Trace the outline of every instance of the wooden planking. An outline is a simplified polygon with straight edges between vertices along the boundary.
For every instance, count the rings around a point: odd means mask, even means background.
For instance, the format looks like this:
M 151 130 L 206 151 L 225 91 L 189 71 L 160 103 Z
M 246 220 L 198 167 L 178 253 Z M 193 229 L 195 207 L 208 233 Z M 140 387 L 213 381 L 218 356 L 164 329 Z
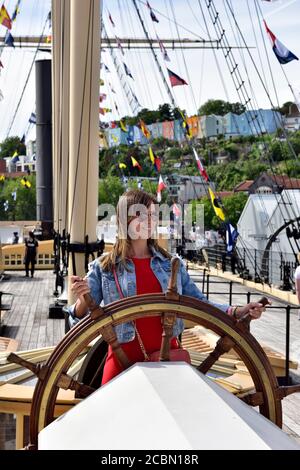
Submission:
M 24 277 L 24 272 L 11 272 L 11 280 L 1 282 L 1 290 L 15 294 L 13 306 L 11 311 L 6 314 L 5 321 L 6 327 L 3 332 L 3 336 L 8 336 L 19 341 L 19 349 L 24 350 L 56 345 L 61 340 L 64 335 L 64 320 L 52 319 L 48 318 L 49 305 L 56 300 L 52 295 L 54 289 L 55 277 L 52 271 L 36 271 L 33 279 Z

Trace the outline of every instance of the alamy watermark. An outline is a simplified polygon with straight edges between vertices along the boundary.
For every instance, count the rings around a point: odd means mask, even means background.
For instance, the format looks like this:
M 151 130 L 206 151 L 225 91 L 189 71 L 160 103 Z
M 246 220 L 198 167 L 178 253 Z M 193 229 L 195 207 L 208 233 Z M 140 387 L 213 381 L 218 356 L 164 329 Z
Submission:
M 185 246 L 186 250 L 194 250 L 196 241 L 204 240 L 204 205 L 191 203 L 182 205 L 178 203 L 170 205 L 166 204 L 151 204 L 149 208 L 142 204 L 135 204 L 128 206 L 126 200 L 121 203 L 119 201 L 118 210 L 113 204 L 102 204 L 98 206 L 97 214 L 100 226 L 115 226 L 118 239 L 132 239 L 132 240 L 153 238 L 158 239 L 174 239 L 180 241 L 185 240 Z

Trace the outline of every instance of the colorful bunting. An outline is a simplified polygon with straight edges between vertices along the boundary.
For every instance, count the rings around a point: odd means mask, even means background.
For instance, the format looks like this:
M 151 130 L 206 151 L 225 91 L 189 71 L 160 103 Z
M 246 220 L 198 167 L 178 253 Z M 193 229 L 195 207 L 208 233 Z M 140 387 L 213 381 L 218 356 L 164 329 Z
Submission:
M 110 73 L 110 69 L 105 65 L 107 64 L 101 63 L 100 66 L 101 70 L 103 67 L 105 71 L 109 73 Z
M 119 163 L 119 168 L 122 169 L 126 169 L 127 167 L 127 165 L 123 163 Z
M 229 222 L 227 223 L 226 224 L 226 240 L 227 252 L 228 254 L 232 253 L 234 246 L 239 234 L 237 230 L 232 226 L 230 222 Z
M 173 87 L 183 85 L 188 85 L 188 83 L 183 79 L 173 72 L 167 68 L 168 73 L 172 88 Z
M 176 204 L 175 202 L 172 207 L 172 211 L 175 217 L 179 218 L 181 215 L 181 211 L 180 209 Z
M 110 13 L 111 12 L 107 12 L 109 13 L 108 17 L 109 15 L 109 19 L 113 27 L 115 27 L 115 24 Z
M 216 197 L 214 193 L 210 187 L 208 188 L 212 204 L 216 215 L 223 221 L 224 221 L 226 217 L 225 217 L 221 204 L 220 198 Z
M 140 171 L 142 171 L 142 167 L 141 166 L 138 162 L 134 157 L 131 157 L 131 159 L 133 167 L 137 167 Z
M 7 45 L 9 47 L 15 47 L 14 44 L 14 39 L 12 35 L 9 31 L 10 30 L 7 30 L 4 41 L 5 45 Z
M 192 131 L 186 120 L 184 120 L 182 124 L 182 126 L 185 130 L 185 133 L 188 139 L 191 139 L 193 136 Z
M 103 115 L 105 115 L 106 113 L 110 113 L 113 111 L 109 108 L 105 108 L 99 107 L 99 113 Z
M 151 134 L 149 130 L 143 120 L 140 119 L 139 123 L 140 125 L 141 130 L 144 136 L 148 139 L 151 137 Z
M 160 204 L 162 198 L 161 195 L 162 191 L 167 188 L 167 187 L 164 182 L 162 177 L 160 174 L 159 179 L 157 191 L 157 200 Z
M 17 163 L 15 162 L 19 161 L 19 156 L 17 151 L 15 151 L 12 157 L 12 158 L 11 162 L 13 163 Z
M 155 164 L 155 159 L 152 148 L 151 147 L 150 145 L 149 149 L 149 153 L 150 159 L 153 165 Z
M 53 27 L 52 26 L 52 14 L 50 10 L 47 17 L 47 20 L 49 24 L 49 28 Z M 22 0 L 18 0 L 20 1 Z
M 209 177 L 205 169 L 202 164 L 200 159 L 195 148 L 193 148 L 194 155 L 196 160 L 199 171 L 201 175 L 207 182 L 209 181 Z
M 4 5 L 5 4 L 3 4 L 0 10 L 0 24 L 4 26 L 5 27 L 10 30 L 12 27 L 12 21 Z
M 281 43 L 268 27 L 265 20 L 264 19 L 264 24 L 272 45 L 273 51 L 275 54 L 280 64 L 286 64 L 293 60 L 299 60 L 297 56 L 292 53 L 289 49 Z
M 108 96 L 104 93 L 100 93 L 99 100 L 101 102 L 103 102 L 107 97 Z
M 100 79 L 99 82 L 100 86 L 104 86 L 105 83 L 103 79 Z
M 161 168 L 161 159 L 159 157 L 155 157 L 155 163 L 154 163 L 156 171 L 159 172 L 160 172 Z
M 3 175 L 0 175 L 0 182 L 4 182 L 5 180 L 5 175 L 1 174 Z
M 126 126 L 122 120 L 120 120 L 120 127 L 122 131 L 127 133 L 128 131 L 126 127 Z
M 26 177 L 23 177 L 20 182 L 22 186 L 26 187 L 26 188 L 30 189 L 32 185 L 31 185 L 30 181 L 28 181 Z
M 122 46 L 120 39 L 116 36 L 115 36 L 117 43 L 118 47 L 120 50 L 123 56 L 125 55 L 125 53 Z
M 145 3 L 147 3 L 147 7 L 148 7 L 150 11 L 150 15 L 153 22 L 159 23 L 159 21 L 155 15 L 153 11 L 151 6 L 150 5 L 148 1 Z
M 130 70 L 127 65 L 123 62 L 124 68 L 126 75 L 127 75 L 133 79 L 134 79 L 130 71 Z
M 158 43 L 159 43 L 160 49 L 162 53 L 164 60 L 170 62 L 170 59 L 167 53 L 167 51 L 163 43 L 159 38 L 158 35 L 156 35 Z
M 112 92 L 112 93 L 116 94 L 116 93 L 112 86 L 110 82 L 109 81 L 109 86 Z
M 29 119 L 29 123 L 36 124 L 36 115 L 35 113 L 31 113 L 31 115 Z
M 11 20 L 12 22 L 16 21 L 17 15 L 19 14 L 20 10 L 19 6 L 20 7 L 21 0 L 18 0 L 13 14 Z

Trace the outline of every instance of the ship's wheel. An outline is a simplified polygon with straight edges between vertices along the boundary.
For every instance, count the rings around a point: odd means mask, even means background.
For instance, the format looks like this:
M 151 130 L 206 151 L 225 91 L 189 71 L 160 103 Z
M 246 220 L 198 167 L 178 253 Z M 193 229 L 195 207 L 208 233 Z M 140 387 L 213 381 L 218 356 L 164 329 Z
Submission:
M 29 448 L 37 449 L 38 435 L 41 430 L 53 421 L 55 404 L 59 388 L 75 390 L 79 396 L 86 397 L 95 390 L 92 386 L 75 380 L 68 375 L 68 371 L 75 360 L 95 338 L 101 336 L 110 344 L 125 368 L 131 366 L 118 342 L 113 327 L 122 323 L 132 321 L 145 316 L 162 316 L 163 332 L 160 360 L 168 360 L 170 339 L 172 332 L 172 325 L 176 316 L 202 326 L 216 333 L 220 338 L 215 348 L 197 369 L 205 374 L 219 358 L 223 354 L 233 348 L 244 362 L 250 374 L 254 384 L 255 390 L 241 398 L 251 406 L 257 406 L 262 414 L 280 427 L 282 426 L 282 410 L 281 401 L 285 396 L 300 390 L 300 385 L 280 387 L 267 356 L 257 341 L 251 334 L 249 330 L 249 318 L 237 321 L 212 305 L 194 298 L 177 294 L 176 289 L 176 281 L 179 259 L 175 257 L 172 261 L 172 271 L 168 289 L 165 294 L 148 294 L 129 297 L 112 303 L 102 308 L 94 304 L 88 295 L 87 299 L 90 304 L 91 313 L 70 330 L 57 346 L 48 360 L 44 365 L 24 364 L 23 360 L 12 354 L 9 360 L 21 363 L 35 372 L 38 377 L 38 381 L 35 388 L 30 419 L 30 443 Z

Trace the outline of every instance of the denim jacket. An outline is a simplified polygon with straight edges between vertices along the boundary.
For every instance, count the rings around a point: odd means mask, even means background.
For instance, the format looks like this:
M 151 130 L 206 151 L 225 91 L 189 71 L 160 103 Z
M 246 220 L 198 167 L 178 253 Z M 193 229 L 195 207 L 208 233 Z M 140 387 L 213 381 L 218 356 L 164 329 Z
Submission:
M 91 291 L 90 293 L 92 297 L 97 304 L 106 305 L 112 302 L 120 299 L 113 273 L 102 270 L 98 259 L 89 264 L 89 271 L 86 277 Z M 177 276 L 177 289 L 179 294 L 194 297 L 211 304 L 226 312 L 229 307 L 229 304 L 220 304 L 208 301 L 204 295 L 197 287 L 190 277 L 186 269 L 182 260 L 180 258 L 180 269 Z M 162 292 L 166 292 L 171 272 L 171 260 L 158 251 L 154 248 L 150 247 L 152 254 L 150 265 L 162 288 Z M 134 263 L 130 260 L 126 260 L 130 271 L 128 271 L 119 263 L 119 259 L 116 260 L 116 270 L 120 286 L 124 296 L 127 297 L 136 295 L 136 279 Z M 132 341 L 135 337 L 135 330 L 133 322 L 127 322 L 115 327 L 116 334 L 120 344 Z M 173 328 L 173 337 L 180 335 L 184 328 L 184 323 L 182 319 L 177 318 Z M 74 310 L 75 304 L 68 307 L 69 315 L 69 322 L 72 327 L 80 320 L 74 316 Z

